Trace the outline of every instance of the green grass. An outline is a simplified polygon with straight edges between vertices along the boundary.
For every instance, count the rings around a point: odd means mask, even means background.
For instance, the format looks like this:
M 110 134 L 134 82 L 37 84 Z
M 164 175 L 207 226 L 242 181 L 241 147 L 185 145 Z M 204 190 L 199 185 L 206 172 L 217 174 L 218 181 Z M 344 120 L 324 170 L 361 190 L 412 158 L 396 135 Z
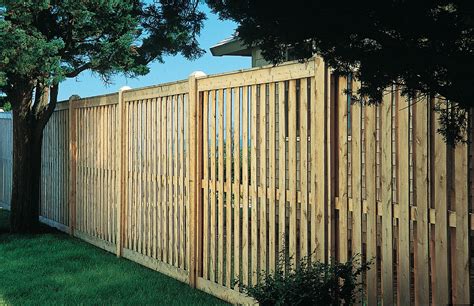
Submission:
M 225 303 L 185 284 L 127 260 L 117 258 L 113 255 L 79 240 L 49 229 L 38 235 L 20 236 L 6 233 L 8 217 L 8 212 L 0 209 L 0 305 L 45 305 L 58 304 L 109 305 L 141 305 L 148 304 L 177 305 L 225 305 Z

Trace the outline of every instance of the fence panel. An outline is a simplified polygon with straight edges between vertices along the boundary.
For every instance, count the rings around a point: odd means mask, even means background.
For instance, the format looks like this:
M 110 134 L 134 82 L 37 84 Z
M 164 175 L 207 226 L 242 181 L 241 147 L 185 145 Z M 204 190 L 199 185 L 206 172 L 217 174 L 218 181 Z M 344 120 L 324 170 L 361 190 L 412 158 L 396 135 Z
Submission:
M 117 172 L 117 162 L 115 158 L 116 144 L 119 143 L 116 131 L 121 128 L 117 125 L 117 112 L 118 94 L 103 96 L 73 101 L 75 115 L 77 155 L 76 164 L 75 229 L 74 235 L 100 246 L 115 253 L 114 245 L 117 240 L 117 216 L 118 192 L 115 181 L 119 179 Z
M 381 107 L 353 104 L 345 93 L 346 89 L 359 86 L 356 81 L 345 78 L 329 77 L 324 68 L 296 65 L 284 67 L 289 71 L 297 67 L 298 73 L 283 73 L 279 70 L 258 71 L 257 77 L 250 71 L 242 73 L 238 78 L 233 74 L 205 78 L 198 81 L 198 89 L 203 98 L 204 165 L 203 180 L 203 259 L 197 285 L 202 289 L 232 301 L 241 299 L 238 286 L 231 288 L 235 280 L 246 285 L 259 281 L 257 273 L 274 269 L 278 253 L 284 250 L 286 259 L 291 258 L 293 264 L 314 250 L 316 258 L 324 260 L 334 255 L 343 263 L 350 255 L 361 254 L 361 261 L 372 260 L 372 269 L 362 276 L 367 294 L 363 299 L 370 303 L 422 304 L 430 300 L 467 300 L 465 290 L 455 289 L 454 283 L 465 289 L 468 257 L 466 234 L 469 212 L 467 204 L 467 190 L 459 177 L 468 178 L 462 167 L 467 168 L 467 148 L 454 150 L 447 147 L 433 131 L 437 129 L 431 105 L 423 101 L 413 102 L 402 97 L 399 90 L 388 91 Z M 228 118 L 234 118 L 230 124 L 224 123 L 225 133 L 218 129 L 222 102 L 225 106 Z M 310 139 L 333 146 L 321 150 Z M 221 282 L 220 270 L 228 271 L 225 276 L 232 280 Z M 226 209 L 226 221 L 223 226 L 219 211 Z M 450 159 L 458 171 L 446 171 Z M 230 176 L 221 174 L 228 166 L 233 167 Z M 448 252 L 445 240 L 451 242 L 452 251 Z M 220 196 L 220 185 L 224 185 L 224 197 Z M 336 108 L 330 108 L 328 101 L 334 101 Z M 337 152 L 326 157 L 324 152 Z M 328 132 L 333 123 L 335 132 Z M 433 239 L 438 232 L 442 239 Z M 224 165 L 222 158 L 231 159 Z M 429 235 L 432 247 L 428 248 Z
M 63 102 L 58 104 L 46 126 L 43 135 L 41 173 L 42 171 L 40 194 L 40 216 L 45 219 L 41 220 L 57 227 L 67 228 L 69 225 L 69 208 L 68 204 L 69 192 L 69 114 L 68 110 L 69 106 L 69 102 Z
M 364 263 L 372 259 L 372 269 L 360 276 L 367 293 L 362 298 L 368 304 L 466 304 L 471 302 L 470 243 L 474 221 L 471 213 L 472 197 L 473 144 L 450 148 L 437 132 L 440 118 L 432 109 L 438 99 L 405 99 L 396 87 L 388 89 L 380 106 L 354 103 L 345 91 L 360 88 L 357 80 L 332 74 L 319 57 L 306 63 L 295 63 L 205 77 L 192 76 L 189 80 L 58 104 L 44 132 L 41 187 L 41 220 L 109 251 L 171 276 L 230 302 L 241 303 L 255 302 L 241 294 L 241 285 L 252 285 L 261 281 L 260 274 L 275 271 L 280 258 L 295 265 L 306 256 L 324 262 L 337 260 L 343 262 L 356 253 Z M 8 208 L 11 194 L 12 124 L 11 114 L 0 114 L 0 205 Z
M 180 82 L 138 90 L 130 90 L 123 93 L 123 114 L 124 150 L 125 196 L 123 200 L 124 232 L 123 256 L 139 262 L 185 282 L 189 282 L 189 271 L 188 232 L 185 228 L 189 223 L 189 214 L 188 157 L 189 143 L 187 125 L 189 111 L 188 82 Z
M 324 175 L 324 154 L 318 155 L 319 161 L 311 160 L 310 147 L 316 152 L 316 146 L 311 147 L 311 136 L 321 140 L 325 139 L 324 122 L 311 124 L 310 116 L 320 119 L 324 119 L 324 67 L 320 61 L 304 65 L 296 64 L 259 71 L 245 72 L 237 78 L 234 74 L 198 79 L 198 88 L 203 104 L 203 131 L 204 135 L 203 154 L 203 241 L 202 245 L 203 259 L 201 272 L 198 276 L 197 287 L 231 301 L 252 301 L 239 294 L 239 286 L 233 287 L 234 282 L 245 285 L 255 284 L 259 279 L 260 271 L 275 270 L 280 251 L 286 251 L 286 256 L 296 263 L 299 259 L 311 255 L 313 246 L 319 249 L 315 254 L 323 258 L 327 257 L 324 245 L 324 238 L 320 238 L 322 245 L 310 241 L 309 237 L 325 236 L 325 226 L 318 215 L 325 212 L 325 192 L 323 180 L 319 175 Z M 322 108 L 309 109 L 316 96 L 322 100 L 313 103 Z M 220 271 L 224 271 L 227 279 L 221 280 Z M 315 176 L 308 170 L 312 162 Z M 315 75 L 316 65 L 320 71 L 317 80 Z M 224 223 L 220 215 L 221 211 L 226 217 Z M 224 112 L 227 119 L 222 122 Z
M 349 209 L 352 213 L 352 228 L 348 234 L 352 241 L 350 253 L 355 254 L 362 250 L 362 261 L 374 259 L 372 277 L 370 272 L 362 277 L 366 286 L 368 304 L 382 301 L 401 305 L 410 304 L 422 305 L 430 303 L 469 302 L 469 269 L 469 245 L 467 231 L 472 233 L 472 217 L 470 210 L 468 182 L 469 147 L 460 145 L 454 149 L 445 143 L 437 131 L 439 123 L 432 109 L 432 101 L 421 98 L 412 101 L 401 97 L 400 90 L 394 90 L 384 95 L 384 103 L 379 107 L 363 105 L 365 112 L 365 127 L 358 124 L 360 105 L 354 104 L 350 105 L 351 131 L 351 142 L 352 175 L 344 188 L 352 187 Z M 360 240 L 359 201 L 359 186 L 365 186 L 365 200 L 363 204 L 362 240 Z M 379 166 L 376 148 L 380 145 L 382 149 Z M 362 133 L 362 147 L 358 144 Z M 338 232 L 341 225 L 337 223 Z
M 12 157 L 13 139 L 13 122 L 11 113 L 0 113 L 0 207 L 7 209 L 11 208 L 10 207 L 12 184 L 12 163 L 13 155 Z

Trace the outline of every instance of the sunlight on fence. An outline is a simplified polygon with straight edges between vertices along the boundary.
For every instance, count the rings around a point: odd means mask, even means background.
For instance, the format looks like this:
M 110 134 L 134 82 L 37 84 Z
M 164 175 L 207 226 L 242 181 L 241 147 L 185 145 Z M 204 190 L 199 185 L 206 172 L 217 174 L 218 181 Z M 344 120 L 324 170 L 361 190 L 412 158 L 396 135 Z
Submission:
M 472 165 L 472 144 L 450 148 L 436 132 L 439 124 L 432 107 L 437 99 L 409 101 L 395 87 L 388 90 L 380 106 L 354 104 L 344 91 L 360 86 L 356 80 L 333 76 L 320 58 L 304 63 L 295 63 L 212 76 L 192 77 L 188 80 L 60 103 L 45 131 L 43 149 L 41 219 L 91 243 L 169 275 L 230 302 L 253 303 L 241 293 L 234 280 L 246 285 L 258 283 L 260 271 L 274 271 L 280 251 L 286 250 L 293 263 L 306 256 L 325 262 L 332 260 L 344 261 L 356 254 L 361 254 L 363 262 L 375 258 L 372 269 L 362 277 L 368 304 L 424 304 L 470 303 L 469 239 L 474 223 L 471 213 Z M 3 114 L 0 118 L 0 206 L 8 203 L 11 183 L 11 123 Z

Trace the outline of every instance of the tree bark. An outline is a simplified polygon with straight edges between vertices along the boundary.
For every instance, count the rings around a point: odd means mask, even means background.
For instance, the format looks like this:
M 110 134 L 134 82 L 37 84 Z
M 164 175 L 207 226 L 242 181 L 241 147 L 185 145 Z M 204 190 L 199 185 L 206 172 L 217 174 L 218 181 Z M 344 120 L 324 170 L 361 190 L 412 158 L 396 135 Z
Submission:
M 48 87 L 42 88 L 37 87 L 36 91 L 41 90 L 41 95 L 36 95 L 33 105 L 31 98 L 31 91 L 26 90 L 20 94 L 14 95 L 13 103 L 13 180 L 11 204 L 10 229 L 11 233 L 33 233 L 38 231 L 39 227 L 40 201 L 41 159 L 43 132 L 47 122 L 51 116 L 56 105 L 58 92 L 58 86 L 56 85 L 51 88 L 51 96 Z
M 11 207 L 10 230 L 15 233 L 32 233 L 37 231 L 39 223 L 41 162 L 41 156 L 43 129 L 38 127 L 38 122 L 29 111 L 27 115 L 18 110 L 13 110 L 13 186 L 11 202 Z

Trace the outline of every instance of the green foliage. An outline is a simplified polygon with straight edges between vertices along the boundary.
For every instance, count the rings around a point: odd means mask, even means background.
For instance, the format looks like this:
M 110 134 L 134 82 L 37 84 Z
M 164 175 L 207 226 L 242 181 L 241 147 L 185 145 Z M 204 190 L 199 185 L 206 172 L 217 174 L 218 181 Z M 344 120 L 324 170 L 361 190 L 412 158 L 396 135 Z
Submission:
M 12 108 L 10 102 L 5 102 L 2 107 L 5 112 L 8 112 L 12 110 Z
M 67 77 L 75 77 L 85 70 L 91 70 L 103 77 L 106 82 L 115 74 L 122 73 L 132 76 L 141 75 L 148 73 L 147 64 L 155 60 L 162 61 L 164 55 L 173 55 L 180 52 L 189 59 L 203 54 L 197 43 L 196 37 L 200 32 L 205 15 L 197 10 L 197 0 L 184 0 L 146 2 L 134 0 L 123 1 L 113 0 L 89 0 L 85 1 L 69 0 L 58 1 L 52 0 L 32 1 L 0 0 L 0 91 L 13 97 L 17 96 L 20 84 L 27 87 L 25 91 L 32 93 L 37 83 L 44 87 L 56 85 Z
M 368 103 L 380 103 L 386 89 L 394 85 L 399 86 L 404 94 L 413 99 L 428 96 L 432 97 L 439 95 L 467 110 L 474 105 L 474 93 L 470 88 L 474 82 L 473 70 L 474 38 L 474 1 L 457 0 L 409 1 L 390 0 L 386 1 L 326 1 L 322 0 L 308 1 L 293 1 L 288 5 L 273 5 L 266 1 L 240 0 L 207 0 L 208 4 L 223 18 L 235 20 L 239 25 L 237 30 L 240 38 L 248 45 L 261 47 L 264 58 L 275 63 L 283 62 L 287 57 L 304 60 L 316 53 L 323 56 L 327 63 L 338 72 L 344 74 L 352 74 L 363 83 L 356 96 L 363 96 Z M 453 143 L 462 139 L 455 133 L 462 133 L 464 129 L 448 125 L 440 131 Z
M 186 57 L 192 59 L 204 53 L 199 47 L 196 38 L 200 32 L 205 15 L 197 9 L 199 0 L 158 0 L 152 1 L 124 0 L 0 0 L 0 95 L 5 96 L 12 105 L 15 125 L 21 133 L 16 133 L 13 142 L 14 165 L 19 165 L 29 161 L 26 152 L 40 152 L 42 133 L 54 110 L 57 102 L 60 82 L 67 78 L 74 78 L 84 71 L 88 70 L 102 77 L 105 82 L 109 82 L 114 74 L 124 74 L 130 76 L 145 75 L 148 71 L 148 64 L 153 61 L 162 61 L 164 55 L 173 55 L 180 52 Z M 26 186 L 39 186 L 40 171 L 25 172 L 19 173 L 20 166 L 14 168 L 11 205 L 12 213 L 11 229 L 20 232 L 32 231 L 36 228 L 39 199 L 39 192 L 29 192 Z M 29 197 L 22 197 L 26 193 Z
M 188 285 L 157 272 L 125 259 L 120 259 L 113 255 L 86 243 L 50 229 L 42 234 L 25 236 L 6 234 L 8 227 L 8 212 L 0 209 L 0 305 L 154 305 L 158 304 L 167 305 L 225 305 L 227 304 L 201 291 L 192 288 Z
M 358 282 L 357 278 L 370 268 L 371 262 L 361 264 L 357 255 L 345 263 L 332 263 L 328 264 L 317 261 L 312 263 L 308 258 L 302 259 L 296 267 L 287 263 L 289 259 L 285 260 L 285 252 L 282 252 L 275 272 L 271 274 L 262 273 L 260 276 L 260 282 L 252 286 L 248 286 L 237 282 L 243 289 L 246 294 L 258 301 L 260 305 L 264 306 L 269 305 L 337 305 L 343 302 L 347 305 L 359 302 L 362 295 L 362 284 Z
M 5 111 L 7 111 L 5 112 L 11 111 L 11 103 L 6 100 L 6 97 L 4 97 L 0 96 L 0 108 L 1 108 Z

